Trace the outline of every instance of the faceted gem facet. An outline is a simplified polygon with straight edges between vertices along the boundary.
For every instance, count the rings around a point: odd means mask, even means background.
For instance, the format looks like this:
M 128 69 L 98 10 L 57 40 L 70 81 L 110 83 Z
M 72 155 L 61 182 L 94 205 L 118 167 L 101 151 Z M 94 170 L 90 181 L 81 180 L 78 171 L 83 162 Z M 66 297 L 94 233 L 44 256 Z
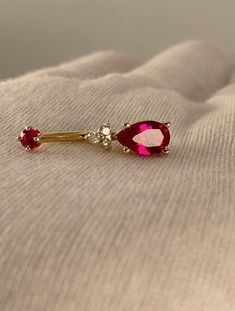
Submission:
M 170 135 L 168 127 L 164 124 L 159 122 L 153 121 L 144 121 L 133 124 L 129 127 L 121 131 L 117 135 L 117 139 L 123 146 L 128 148 L 140 155 L 147 156 L 154 154 L 161 153 L 168 145 L 170 141 Z
M 18 138 L 22 145 L 25 149 L 32 149 L 37 148 L 39 147 L 41 143 L 34 138 L 36 138 L 40 135 L 40 131 L 37 129 L 29 127 L 26 128 L 26 129 L 22 131 L 19 137 L 20 138 Z

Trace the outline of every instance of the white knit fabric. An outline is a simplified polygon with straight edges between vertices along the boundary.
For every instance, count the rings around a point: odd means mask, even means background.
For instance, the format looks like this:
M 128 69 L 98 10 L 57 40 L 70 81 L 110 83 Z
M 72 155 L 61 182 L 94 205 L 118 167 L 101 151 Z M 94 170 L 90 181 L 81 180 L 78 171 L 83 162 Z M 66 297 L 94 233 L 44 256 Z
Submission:
M 1 135 L 0 216 L 0 311 L 112 311 L 232 311 L 235 305 L 235 198 L 234 194 L 235 180 L 235 93 L 233 60 L 216 49 L 202 42 L 187 42 L 169 49 L 144 64 L 114 52 L 100 52 L 54 68 L 43 70 L 0 83 L 0 131 Z M 123 122 L 135 122 L 147 119 L 172 122 L 170 152 L 168 157 L 140 157 L 134 154 L 124 155 L 118 143 L 109 153 L 96 146 L 83 143 L 67 144 L 49 144 L 31 153 L 26 153 L 14 139 L 25 125 L 32 125 L 45 132 L 70 131 L 86 128 L 95 129 L 104 122 L 110 122 L 114 131 L 121 129 Z

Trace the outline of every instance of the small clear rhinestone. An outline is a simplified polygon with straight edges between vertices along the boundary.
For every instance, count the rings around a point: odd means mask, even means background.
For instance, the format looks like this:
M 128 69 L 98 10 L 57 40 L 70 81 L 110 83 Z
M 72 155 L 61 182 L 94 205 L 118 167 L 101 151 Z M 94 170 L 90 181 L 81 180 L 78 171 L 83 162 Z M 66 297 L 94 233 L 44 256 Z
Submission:
M 86 136 L 86 139 L 93 144 L 101 143 L 100 142 L 100 134 L 97 132 L 88 132 Z
M 111 149 L 111 140 L 106 138 L 105 137 L 102 141 L 102 146 L 107 150 Z
M 109 124 L 105 124 L 101 126 L 99 130 L 99 132 L 105 136 L 107 136 L 111 135 L 111 129 Z

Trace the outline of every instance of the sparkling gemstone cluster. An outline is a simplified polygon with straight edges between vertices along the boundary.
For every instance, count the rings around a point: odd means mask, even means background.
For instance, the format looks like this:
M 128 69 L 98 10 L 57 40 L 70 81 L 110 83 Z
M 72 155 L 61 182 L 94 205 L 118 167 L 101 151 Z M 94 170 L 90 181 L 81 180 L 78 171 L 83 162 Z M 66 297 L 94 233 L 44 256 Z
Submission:
M 91 143 L 94 144 L 100 144 L 104 149 L 109 150 L 111 149 L 112 145 L 112 134 L 110 124 L 103 124 L 96 132 L 94 131 L 90 131 L 87 133 L 85 138 Z

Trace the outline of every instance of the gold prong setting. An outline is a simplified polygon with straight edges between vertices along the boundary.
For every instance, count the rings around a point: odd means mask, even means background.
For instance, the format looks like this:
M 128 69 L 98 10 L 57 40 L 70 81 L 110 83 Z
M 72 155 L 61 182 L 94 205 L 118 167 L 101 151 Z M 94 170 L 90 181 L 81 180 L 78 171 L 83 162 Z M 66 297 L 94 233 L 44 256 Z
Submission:
M 25 129 L 25 131 L 30 131 L 31 128 L 32 130 L 32 126 L 26 126 Z
M 129 147 L 124 146 L 123 148 L 123 152 L 127 154 L 128 153 L 130 153 L 131 149 L 127 148 Z
M 131 124 L 127 122 L 128 123 L 124 123 L 123 126 L 124 131 L 126 129 L 127 129 L 131 127 Z
M 170 121 L 162 123 L 167 127 L 169 128 L 171 126 L 171 122 Z
M 162 149 L 162 154 L 167 155 L 171 152 L 170 151 L 168 147 L 169 146 L 165 147 L 166 148 Z

